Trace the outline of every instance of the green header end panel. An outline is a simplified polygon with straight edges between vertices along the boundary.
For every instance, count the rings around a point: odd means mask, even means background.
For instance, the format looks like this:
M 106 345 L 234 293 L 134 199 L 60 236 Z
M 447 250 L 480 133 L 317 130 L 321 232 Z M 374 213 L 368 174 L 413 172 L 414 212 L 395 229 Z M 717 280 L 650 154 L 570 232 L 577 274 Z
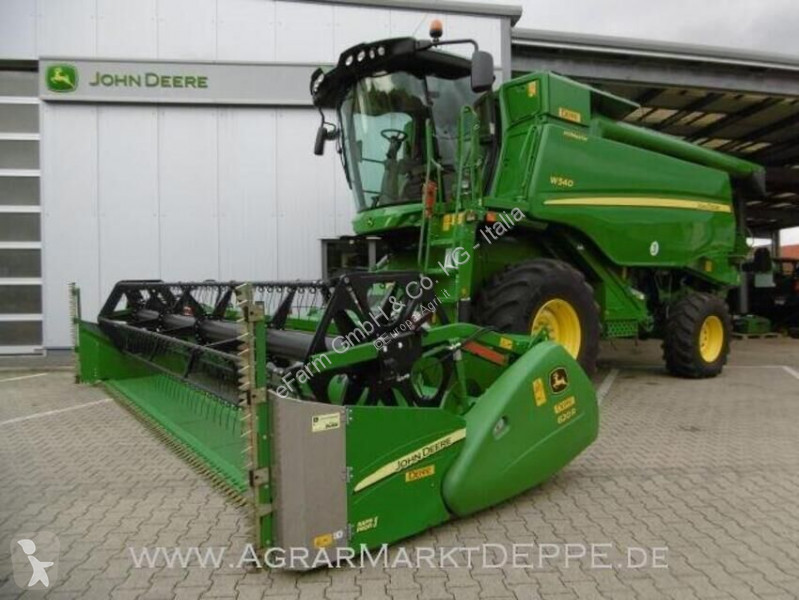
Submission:
M 347 439 L 348 495 L 348 519 L 351 530 L 350 546 L 356 548 L 362 544 L 371 548 L 408 537 L 449 519 L 450 515 L 442 499 L 442 478 L 463 446 L 465 423 L 463 419 L 445 411 L 433 409 L 353 406 L 348 409 Z
M 721 276 L 730 268 L 726 259 L 733 250 L 735 235 L 735 221 L 731 201 L 731 187 L 727 173 L 671 157 L 591 135 L 585 129 L 549 124 L 541 127 L 541 139 L 537 152 L 528 199 L 534 218 L 566 224 L 585 233 L 616 263 L 622 265 L 687 267 L 702 270 L 710 277 Z
M 531 349 L 502 374 L 466 415 L 467 436 L 462 450 L 444 480 L 444 499 L 455 515 L 462 516 L 476 512 L 507 499 L 545 481 L 566 465 L 595 440 L 598 433 L 598 409 L 595 392 L 589 378 L 561 346 L 550 342 L 542 342 Z

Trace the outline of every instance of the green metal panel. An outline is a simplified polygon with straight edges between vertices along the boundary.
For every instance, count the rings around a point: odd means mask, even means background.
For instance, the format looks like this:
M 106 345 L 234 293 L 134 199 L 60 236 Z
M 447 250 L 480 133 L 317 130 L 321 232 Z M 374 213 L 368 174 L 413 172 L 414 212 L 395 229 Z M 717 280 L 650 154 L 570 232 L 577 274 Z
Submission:
M 203 469 L 217 477 L 237 493 L 243 493 L 248 487 L 248 475 L 244 458 L 246 439 L 242 437 L 241 409 L 165 374 L 154 371 L 133 357 L 120 353 L 93 323 L 79 322 L 79 378 L 86 383 L 102 383 L 121 401 L 160 433 L 165 435 L 178 446 L 200 459 Z
M 722 262 L 732 251 L 735 239 L 735 220 L 732 212 L 729 179 L 723 172 L 592 136 L 576 137 L 566 135 L 570 130 L 559 126 L 547 125 L 542 127 L 542 138 L 532 178 L 530 209 L 534 218 L 568 225 L 585 233 L 615 263 L 621 265 L 695 267 L 703 257 Z
M 79 381 L 85 383 L 95 383 L 103 380 L 145 376 L 152 372 L 143 365 L 119 352 L 110 342 L 95 324 L 79 320 L 75 325 L 77 329 L 77 350 L 79 358 L 77 364 Z
M 521 121 L 527 120 L 541 111 L 542 101 L 540 77 L 530 77 L 523 80 L 516 80 L 513 84 L 503 85 L 500 91 L 506 111 L 503 117 L 509 127 Z
M 237 492 L 243 492 L 249 487 L 243 452 L 245 448 L 242 438 L 240 409 L 228 403 L 224 403 L 204 392 L 196 390 L 166 375 L 157 374 L 148 376 L 105 381 L 106 385 L 120 397 L 142 411 L 169 434 L 184 444 L 234 488 Z
M 762 170 L 762 167 L 752 162 L 719 152 L 664 134 L 627 123 L 613 121 L 606 119 L 598 119 L 594 128 L 604 137 L 637 147 L 672 156 L 687 161 L 718 169 L 735 176 L 747 176 Z
M 408 227 L 418 227 L 421 222 L 421 210 L 417 203 L 379 208 L 358 213 L 353 220 L 354 233 L 364 234 L 394 229 L 400 229 Z
M 371 547 L 405 538 L 444 521 L 451 517 L 442 499 L 441 488 L 442 478 L 462 446 L 462 441 L 446 441 L 447 437 L 463 431 L 465 420 L 446 411 L 414 408 L 370 407 L 354 406 L 348 409 L 347 440 L 347 467 L 350 480 L 348 486 L 349 501 L 348 512 L 352 533 L 351 546 L 356 547 L 361 544 Z M 382 469 L 387 469 L 388 475 L 369 484 L 369 478 Z
M 640 329 L 651 330 L 653 319 L 648 310 L 644 297 L 640 292 L 636 292 L 599 251 L 581 242 L 580 238 L 572 232 L 562 232 L 560 242 L 553 252 L 557 257 L 557 252 L 567 249 L 571 251 L 572 260 L 576 260 L 580 268 L 585 272 L 594 273 L 599 280 L 593 283 L 595 298 L 600 307 L 600 316 L 604 325 L 603 332 L 604 337 L 621 337 L 617 334 L 624 330 L 629 331 L 629 336 L 635 336 Z M 626 325 L 623 329 L 611 325 L 620 321 Z
M 484 199 L 484 206 L 508 209 L 512 205 L 524 205 L 531 219 L 567 226 L 581 232 L 596 244 L 606 261 L 615 265 L 686 269 L 694 271 L 697 276 L 725 287 L 737 284 L 735 217 L 733 213 L 730 176 L 748 176 L 761 169 L 758 165 L 661 134 L 610 119 L 623 117 L 635 108 L 635 104 L 558 76 L 545 73 L 535 73 L 506 82 L 499 90 L 502 134 L 502 147 L 491 196 Z M 619 283 L 603 278 L 602 285 L 609 288 Z
M 592 116 L 591 107 L 591 96 L 590 89 L 564 77 L 552 74 L 545 74 L 541 79 L 544 84 L 545 100 L 544 110 L 547 114 L 560 120 L 585 125 L 590 121 Z
M 550 342 L 543 342 L 531 349 L 499 377 L 465 417 L 467 433 L 463 449 L 444 480 L 444 496 L 447 506 L 458 516 L 467 515 L 502 501 L 543 482 L 567 464 L 596 438 L 598 431 L 598 408 L 591 381 L 562 347 Z M 563 372 L 566 380 L 565 386 L 551 384 L 564 381 Z
M 529 172 L 533 155 L 533 151 L 538 141 L 538 129 L 517 125 L 508 130 L 504 138 L 500 155 L 497 175 L 495 176 L 493 193 L 495 198 L 507 198 L 515 202 L 521 200 L 522 192 L 529 182 Z

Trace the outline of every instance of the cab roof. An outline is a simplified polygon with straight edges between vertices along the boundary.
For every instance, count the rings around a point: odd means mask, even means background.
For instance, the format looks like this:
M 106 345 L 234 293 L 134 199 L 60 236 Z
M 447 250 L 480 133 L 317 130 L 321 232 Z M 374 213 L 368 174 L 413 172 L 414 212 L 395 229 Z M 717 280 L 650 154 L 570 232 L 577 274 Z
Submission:
M 321 108 L 335 108 L 343 92 L 360 79 L 370 75 L 387 72 L 404 71 L 418 76 L 433 75 L 446 79 L 457 79 L 470 76 L 471 63 L 468 59 L 433 49 L 433 42 L 407 37 L 387 39 L 356 45 L 341 53 L 337 66 L 326 72 L 320 68 L 311 75 L 311 92 L 314 105 Z

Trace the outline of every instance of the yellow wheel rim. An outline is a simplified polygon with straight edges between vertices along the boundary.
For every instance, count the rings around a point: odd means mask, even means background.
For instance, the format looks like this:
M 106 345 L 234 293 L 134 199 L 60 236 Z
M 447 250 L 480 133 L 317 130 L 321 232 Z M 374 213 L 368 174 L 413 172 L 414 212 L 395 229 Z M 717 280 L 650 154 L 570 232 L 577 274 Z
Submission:
M 538 333 L 542 328 L 546 328 L 550 339 L 562 345 L 572 357 L 577 357 L 580 351 L 582 334 L 580 321 L 576 311 L 570 303 L 565 300 L 557 298 L 548 301 L 542 305 L 532 319 L 531 330 L 533 334 Z
M 710 315 L 703 321 L 699 334 L 699 348 L 702 359 L 707 363 L 711 363 L 717 360 L 723 350 L 725 332 L 721 320 L 716 315 Z

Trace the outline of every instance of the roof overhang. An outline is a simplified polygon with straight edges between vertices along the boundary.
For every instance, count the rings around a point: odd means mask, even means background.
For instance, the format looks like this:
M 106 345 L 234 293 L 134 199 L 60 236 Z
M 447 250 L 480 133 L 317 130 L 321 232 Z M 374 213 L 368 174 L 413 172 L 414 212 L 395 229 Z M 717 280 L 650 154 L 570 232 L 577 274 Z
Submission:
M 463 14 L 476 16 L 508 18 L 512 25 L 516 25 L 522 14 L 522 7 L 518 5 L 488 2 L 480 2 L 449 0 L 439 0 L 432 2 L 425 0 L 336 0 L 336 4 L 405 10 L 413 10 L 428 13 L 433 12 L 445 14 Z M 317 2 L 329 4 L 329 0 L 297 0 L 305 2 Z
M 639 103 L 642 107 L 626 118 L 628 122 L 673 135 L 700 145 L 765 165 L 767 197 L 749 198 L 746 203 L 747 225 L 753 231 L 761 233 L 799 225 L 799 61 L 797 57 L 700 45 L 646 41 L 627 38 L 535 30 L 515 29 L 512 33 L 512 67 L 515 72 L 546 70 L 561 73 Z
M 698 62 L 764 69 L 782 70 L 799 73 L 799 59 L 793 56 L 749 51 L 705 45 L 686 44 L 658 41 L 648 41 L 622 37 L 593 35 L 517 28 L 512 31 L 512 41 L 514 45 L 526 45 L 536 47 L 560 48 L 604 54 L 655 58 L 689 62 Z

